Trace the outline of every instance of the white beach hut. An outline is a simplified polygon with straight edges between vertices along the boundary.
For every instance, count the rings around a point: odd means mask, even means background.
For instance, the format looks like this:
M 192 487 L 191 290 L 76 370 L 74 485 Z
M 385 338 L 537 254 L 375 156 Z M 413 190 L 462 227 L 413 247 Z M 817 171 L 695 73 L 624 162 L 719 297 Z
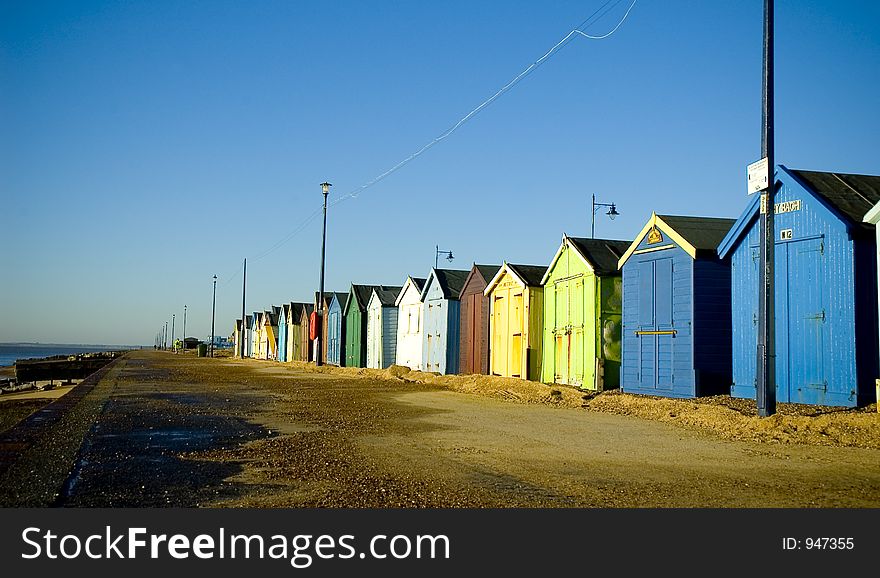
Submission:
M 373 289 L 367 305 L 366 366 L 370 368 L 383 369 L 396 363 L 397 332 L 398 326 L 398 309 L 395 302 L 403 287 L 378 287 Z
M 408 277 L 394 304 L 398 309 L 398 319 L 395 364 L 406 366 L 416 370 L 421 369 L 422 363 L 423 338 L 422 329 L 422 308 L 421 293 L 426 279 Z

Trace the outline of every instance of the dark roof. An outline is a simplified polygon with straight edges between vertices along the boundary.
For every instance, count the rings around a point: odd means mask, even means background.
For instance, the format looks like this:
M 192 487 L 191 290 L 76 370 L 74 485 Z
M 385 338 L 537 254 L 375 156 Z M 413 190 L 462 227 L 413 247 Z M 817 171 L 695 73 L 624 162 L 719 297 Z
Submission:
M 445 298 L 450 299 L 458 299 L 465 282 L 471 271 L 467 270 L 434 269 L 435 275 Z M 424 292 L 424 288 L 421 290 Z
M 600 276 L 604 275 L 615 274 L 618 270 L 618 262 L 633 242 L 630 241 L 569 237 L 569 239 L 584 256 L 592 264 L 595 271 Z
M 310 304 L 299 302 L 290 302 L 291 315 L 291 319 L 296 320 L 297 324 L 301 317 L 303 308 Z
M 333 296 L 335 295 L 340 304 L 340 308 L 344 309 L 346 305 L 349 292 L 333 292 L 328 295 L 330 296 L 328 300 L 328 307 L 332 300 Z M 325 298 L 326 298 L 328 294 L 325 294 Z
M 354 295 L 354 301 L 349 306 L 353 304 L 357 306 L 360 311 L 364 311 L 368 303 L 373 290 L 379 286 L 373 285 L 352 284 L 351 286 L 350 295 Z
M 519 265 L 508 263 L 507 266 L 519 277 L 524 281 L 527 286 L 540 286 L 544 274 L 547 270 L 547 266 L 525 265 Z
M 310 303 L 301 303 L 301 311 L 300 316 L 304 312 L 306 316 L 309 316 L 313 311 L 314 313 L 314 304 Z
M 724 238 L 736 221 L 736 219 L 703 217 L 656 215 L 680 235 L 698 251 L 707 251 L 715 253 L 719 244 Z
M 426 278 L 422 278 L 410 277 L 419 292 L 421 292 L 427 280 Z
M 384 306 L 392 306 L 394 305 L 399 294 L 403 287 L 389 286 L 376 287 L 375 292 L 380 302 Z
M 800 170 L 789 170 L 799 179 L 811 188 L 817 195 L 840 213 L 853 225 L 858 227 L 873 230 L 874 226 L 861 222 L 864 216 L 880 199 L 880 176 L 862 175 Z
M 487 283 L 491 281 L 497 273 L 501 266 L 502 265 L 485 265 L 475 264 L 474 266 L 479 272 L 483 278 Z
M 272 326 L 278 326 L 278 319 L 280 308 L 272 305 L 272 311 L 266 311 L 265 314 L 268 318 L 268 324 Z

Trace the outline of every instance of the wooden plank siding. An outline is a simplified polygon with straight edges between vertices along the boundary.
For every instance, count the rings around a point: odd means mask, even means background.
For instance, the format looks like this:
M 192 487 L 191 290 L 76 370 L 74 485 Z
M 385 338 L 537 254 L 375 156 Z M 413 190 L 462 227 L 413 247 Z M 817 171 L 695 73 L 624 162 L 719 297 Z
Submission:
M 779 207 L 787 203 L 785 212 L 776 211 L 775 273 L 776 289 L 775 312 L 777 401 L 849 407 L 866 404 L 873 397 L 874 379 L 878 373 L 875 239 L 798 176 L 799 172 L 780 166 L 777 171 L 778 190 L 775 201 Z M 736 225 L 718 249 L 730 258 L 732 266 L 731 288 L 732 380 L 731 394 L 736 397 L 754 398 L 756 393 L 756 368 L 759 228 L 757 199 L 751 199 Z M 791 232 L 790 236 L 780 237 L 783 230 Z
M 729 219 L 652 215 L 645 227 L 621 259 L 623 294 L 622 328 L 623 350 L 621 386 L 624 392 L 680 398 L 690 398 L 724 392 L 730 381 L 731 333 L 723 323 L 730 318 L 729 272 L 730 261 L 718 258 L 716 246 L 735 222 Z
M 489 336 L 489 297 L 483 294 L 488 283 L 498 271 L 501 265 L 480 265 L 474 264 L 462 289 L 460 297 L 460 343 L 459 348 L 460 354 L 459 369 L 461 374 L 489 374 L 489 353 L 490 349 Z

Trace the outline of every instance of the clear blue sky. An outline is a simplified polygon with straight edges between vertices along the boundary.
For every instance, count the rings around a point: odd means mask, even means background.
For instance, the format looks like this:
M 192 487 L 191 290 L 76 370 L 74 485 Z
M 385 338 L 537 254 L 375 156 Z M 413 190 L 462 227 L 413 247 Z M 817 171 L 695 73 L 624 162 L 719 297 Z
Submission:
M 187 334 L 203 337 L 210 331 L 212 275 L 218 274 L 217 334 L 229 334 L 241 307 L 241 260 L 249 256 L 248 312 L 291 300 L 309 300 L 319 281 L 320 218 L 312 221 L 278 250 L 254 261 L 321 206 L 320 182 L 333 182 L 331 201 L 369 181 L 434 138 L 532 63 L 604 1 L 412 2 L 196 2 L 25 2 L 0 3 L 0 164 L 4 249 L 0 254 L 0 341 L 151 344 L 160 326 L 176 312 L 178 336 L 184 304 L 188 305 Z M 652 212 L 737 217 L 746 204 L 745 166 L 759 157 L 762 2 L 638 1 L 621 29 L 605 40 L 575 39 L 504 96 L 418 159 L 353 199 L 332 206 L 328 217 L 327 290 L 346 290 L 351 282 L 401 284 L 408 274 L 425 276 L 433 264 L 435 244 L 455 252 L 454 268 L 468 269 L 473 261 L 547 264 L 563 235 L 589 235 L 589 194 L 617 204 L 622 216 L 613 222 L 598 215 L 597 237 L 632 239 Z M 876 2 L 828 0 L 777 0 L 777 161 L 795 168 L 880 174 L 880 8 Z M 612 29 L 630 2 L 626 0 L 586 31 L 598 35 Z

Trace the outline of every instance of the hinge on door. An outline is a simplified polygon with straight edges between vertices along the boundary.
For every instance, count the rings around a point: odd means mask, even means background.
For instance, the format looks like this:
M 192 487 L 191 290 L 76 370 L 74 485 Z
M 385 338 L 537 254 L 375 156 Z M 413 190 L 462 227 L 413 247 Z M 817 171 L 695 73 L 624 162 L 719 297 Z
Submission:
M 821 241 L 819 251 L 820 251 L 820 255 L 824 255 L 824 241 Z

